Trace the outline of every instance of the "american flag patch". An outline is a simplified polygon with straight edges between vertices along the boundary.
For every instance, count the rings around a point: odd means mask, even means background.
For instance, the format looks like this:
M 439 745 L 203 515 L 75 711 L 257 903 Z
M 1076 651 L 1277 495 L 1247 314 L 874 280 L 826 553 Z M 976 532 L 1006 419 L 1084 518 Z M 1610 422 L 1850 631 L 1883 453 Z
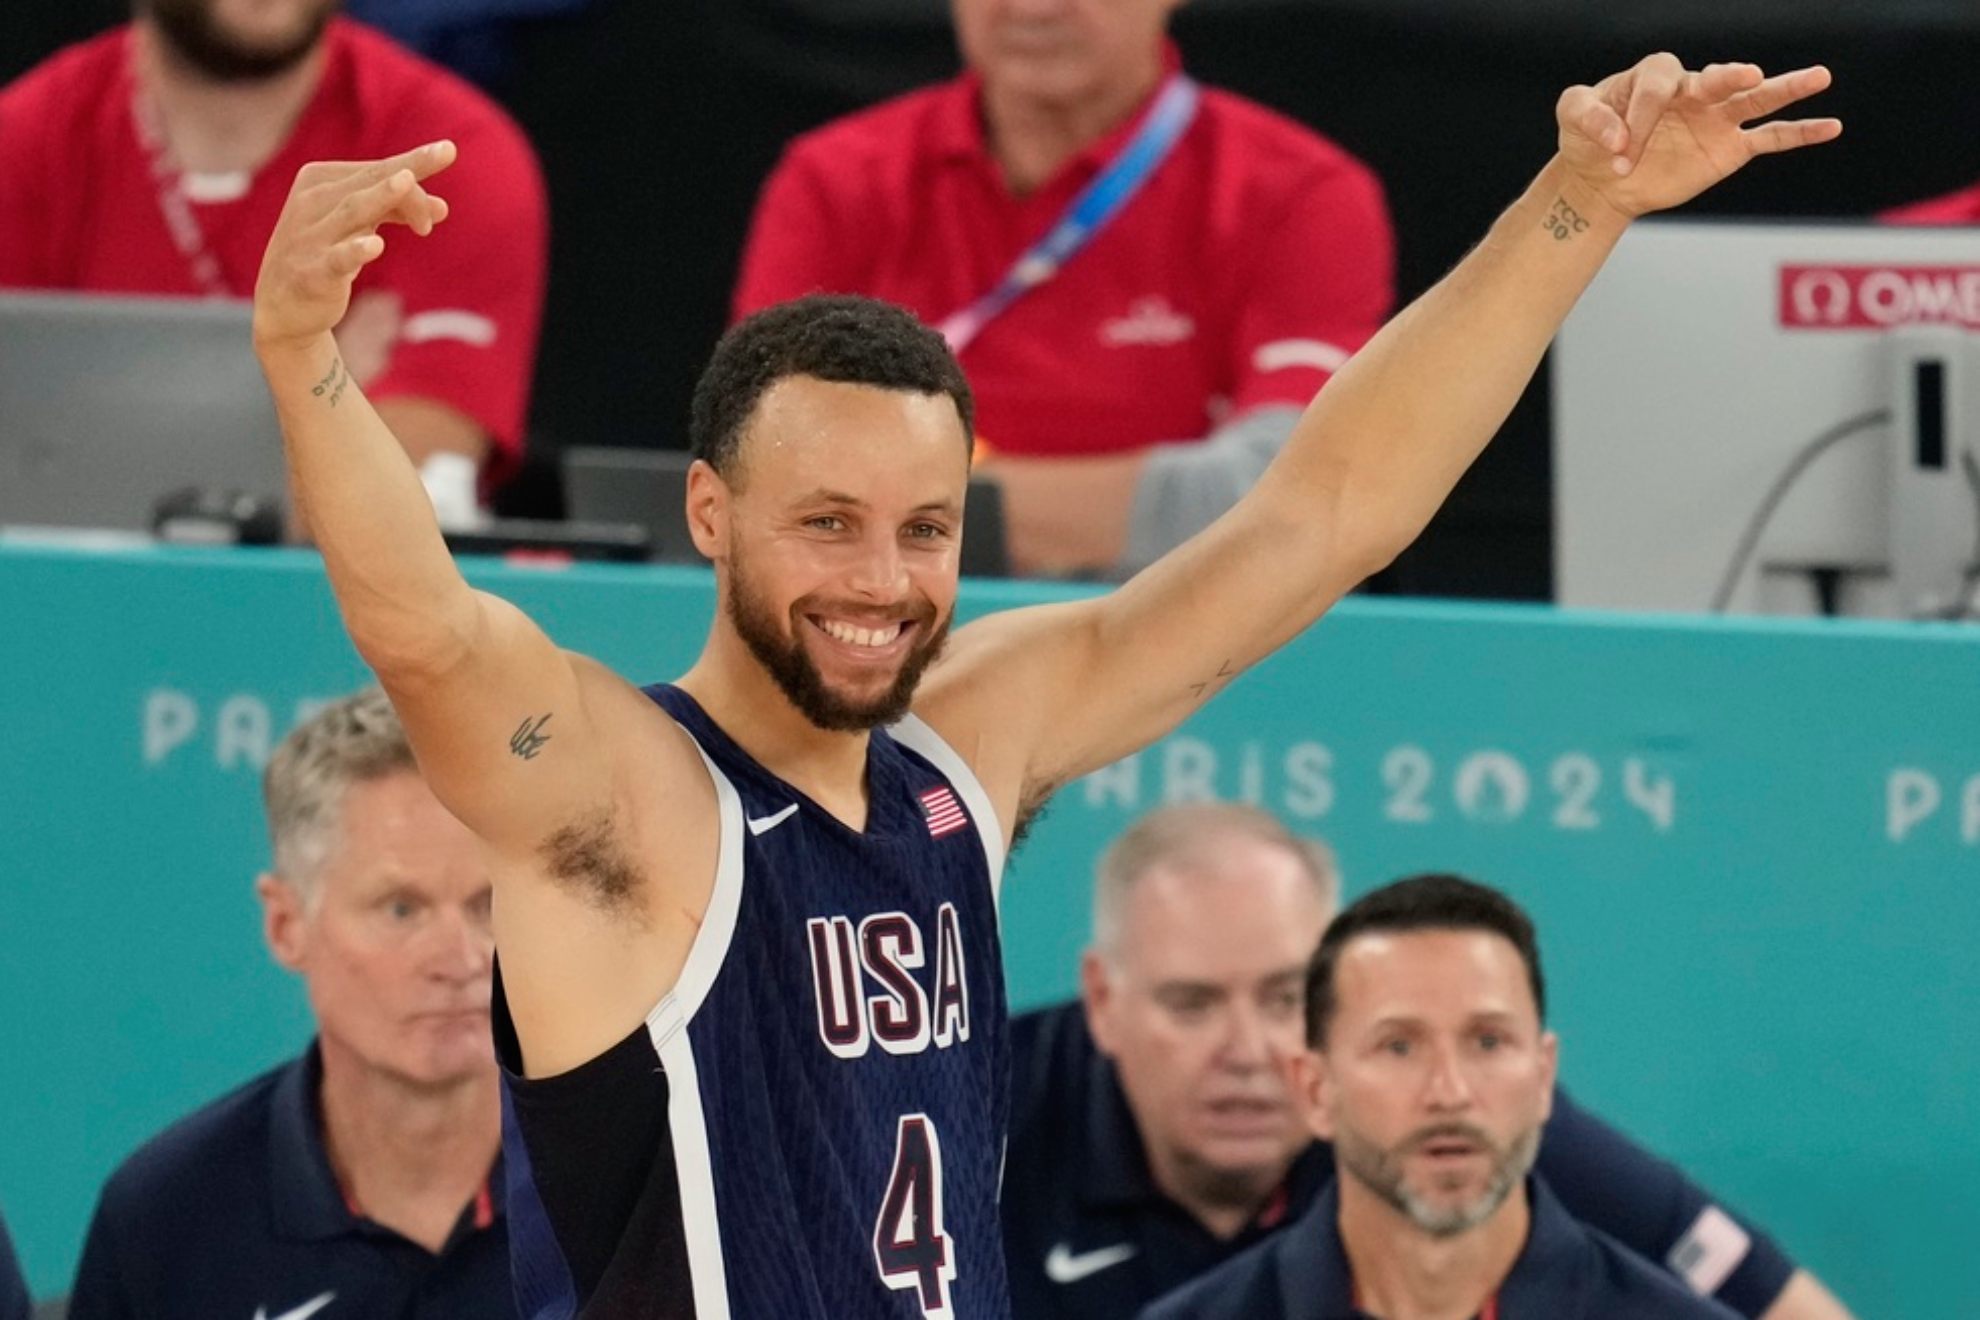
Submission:
M 951 789 L 944 785 L 919 794 L 917 800 L 924 814 L 931 837 L 938 838 L 963 828 L 968 824 L 968 819 L 960 803 Z

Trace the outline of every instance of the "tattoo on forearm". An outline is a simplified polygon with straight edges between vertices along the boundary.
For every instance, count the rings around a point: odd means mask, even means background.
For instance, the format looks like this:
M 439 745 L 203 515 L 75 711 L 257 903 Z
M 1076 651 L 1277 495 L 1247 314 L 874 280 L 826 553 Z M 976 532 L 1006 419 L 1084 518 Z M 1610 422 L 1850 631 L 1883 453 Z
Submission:
M 1557 241 L 1565 241 L 1589 228 L 1589 221 L 1563 197 L 1557 197 L 1550 212 L 1543 219 L 1543 229 L 1551 233 Z
M 551 717 L 549 712 L 533 720 L 526 718 L 511 737 L 509 745 L 512 753 L 524 760 L 534 759 L 551 736 L 541 731 Z
M 351 378 L 340 357 L 334 359 L 325 376 L 312 387 L 312 396 L 323 397 L 327 394 L 329 405 L 335 408 Z
M 1199 701 L 1205 700 L 1223 687 L 1241 671 L 1233 666 L 1232 659 L 1227 659 L 1221 663 L 1217 674 L 1208 679 L 1190 685 L 1189 690 L 1193 698 Z

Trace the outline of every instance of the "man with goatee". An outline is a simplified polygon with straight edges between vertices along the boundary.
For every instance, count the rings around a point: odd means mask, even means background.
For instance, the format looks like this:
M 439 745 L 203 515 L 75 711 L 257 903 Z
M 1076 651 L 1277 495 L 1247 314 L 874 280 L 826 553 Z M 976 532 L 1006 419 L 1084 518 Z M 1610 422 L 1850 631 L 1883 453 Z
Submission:
M 464 161 L 449 179 L 460 216 L 412 259 L 387 257 L 364 272 L 339 333 L 359 379 L 417 465 L 443 452 L 468 459 L 432 469 L 480 476 L 484 488 L 511 472 L 520 454 L 543 297 L 548 212 L 537 161 L 519 128 L 470 85 L 338 14 L 338 0 L 137 0 L 133 22 L 56 55 L 0 93 L 0 288 L 247 299 L 278 213 L 300 166 L 311 160 L 375 158 L 441 135 L 460 143 Z
M 1535 932 L 1527 915 L 1502 894 L 1454 876 L 1425 874 L 1379 889 L 1348 907 L 1330 924 L 1308 966 L 1305 983 L 1306 1050 L 1288 1060 L 1293 1094 L 1313 1134 L 1332 1143 L 1338 1178 L 1298 1222 L 1146 1310 L 1142 1320 L 1731 1320 L 1736 1313 L 1687 1291 L 1676 1279 L 1569 1214 L 1534 1168 L 1554 1092 L 1560 1042 L 1545 1026 L 1545 990 Z

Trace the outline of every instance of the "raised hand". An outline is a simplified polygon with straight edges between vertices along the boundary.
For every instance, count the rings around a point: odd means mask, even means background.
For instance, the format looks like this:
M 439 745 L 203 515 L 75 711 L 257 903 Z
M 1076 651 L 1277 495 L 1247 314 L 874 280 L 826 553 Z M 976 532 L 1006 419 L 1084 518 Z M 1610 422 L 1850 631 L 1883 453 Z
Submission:
M 451 142 L 441 140 L 377 162 L 315 162 L 301 168 L 266 248 L 255 291 L 253 332 L 257 346 L 265 350 L 304 344 L 335 328 L 347 312 L 355 275 L 385 250 L 385 238 L 377 232 L 384 224 L 402 224 L 423 237 L 447 217 L 447 203 L 424 189 L 424 182 L 454 162 L 456 150 Z
M 1697 71 L 1686 70 L 1673 54 L 1655 54 L 1591 87 L 1575 86 L 1563 93 L 1557 106 L 1561 158 L 1583 186 L 1628 219 L 1680 204 L 1741 169 L 1753 157 L 1827 142 L 1841 134 L 1841 121 L 1830 118 L 1755 123 L 1830 86 L 1829 71 L 1819 65 L 1768 78 L 1752 64 L 1714 64 Z

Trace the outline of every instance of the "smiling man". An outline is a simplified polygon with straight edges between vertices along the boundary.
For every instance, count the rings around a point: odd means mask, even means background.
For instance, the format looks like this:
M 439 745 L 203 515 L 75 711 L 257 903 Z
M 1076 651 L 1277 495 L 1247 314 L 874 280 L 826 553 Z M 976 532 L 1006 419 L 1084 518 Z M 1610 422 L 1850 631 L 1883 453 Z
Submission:
M 270 762 L 263 785 L 275 866 L 257 882 L 267 942 L 277 961 L 302 978 L 319 1032 L 306 1053 L 183 1120 L 135 1153 L 106 1184 L 85 1245 L 69 1312 L 73 1320 L 248 1320 L 443 1320 L 514 1315 L 503 1226 L 498 1075 L 489 1045 L 490 879 L 472 835 L 445 811 L 421 779 L 401 724 L 375 688 L 335 702 L 288 735 Z
M 1268 473 L 1227 517 L 1113 594 L 985 617 L 940 646 L 954 609 L 974 410 L 958 364 L 940 337 L 894 306 L 857 297 L 802 300 L 757 314 L 723 338 L 696 392 L 686 513 L 695 543 L 714 564 L 716 608 L 700 658 L 678 682 L 644 689 L 557 645 L 518 608 L 469 586 L 446 549 L 413 468 L 353 377 L 336 336 L 354 276 L 385 253 L 387 221 L 429 235 L 450 209 L 423 186 L 455 158 L 445 142 L 374 163 L 313 165 L 301 173 L 265 257 L 256 297 L 255 344 L 347 630 L 400 711 L 433 791 L 483 842 L 496 883 L 497 1039 L 511 1076 L 512 1235 L 521 1308 L 531 1316 L 998 1316 L 1009 1309 L 995 1201 L 1005 1133 L 1007 1035 L 995 905 L 1005 849 L 1052 791 L 1161 737 L 1410 543 L 1503 419 L 1572 303 L 1634 216 L 1684 201 L 1761 154 L 1829 140 L 1834 120 L 1753 123 L 1828 85 L 1819 68 L 1767 78 L 1753 65 L 1690 71 L 1659 55 L 1559 102 L 1559 153 L 1459 270 L 1375 338 L 1316 398 Z
M 1311 130 L 1227 91 L 1195 85 L 1165 31 L 1181 0 L 952 0 L 965 75 L 828 124 L 794 142 L 762 190 L 733 299 L 738 316 L 811 291 L 868 294 L 896 302 L 946 330 L 979 395 L 987 473 L 1002 484 L 1012 559 L 1023 572 L 1119 574 L 1150 562 L 1236 504 L 1291 434 L 1303 406 L 1341 363 L 1374 333 L 1393 306 L 1393 237 L 1379 181 L 1358 159 Z M 1049 278 L 1004 301 L 1007 279 L 1064 220 L 1087 230 L 1075 253 L 1054 250 Z M 1117 212 L 1081 201 L 1088 189 L 1123 197 Z
M 1379 889 L 1347 908 L 1331 923 L 1309 965 L 1304 991 L 1307 1049 L 1290 1060 L 1293 1094 L 1313 1134 L 1332 1143 L 1338 1178 L 1297 1223 L 1147 1310 L 1145 1320 L 1451 1320 L 1544 1317 L 1548 1320 L 1733 1320 L 1734 1312 L 1699 1297 L 1613 1240 L 1573 1219 L 1534 1170 L 1558 1069 L 1558 1039 L 1544 1027 L 1544 986 L 1533 928 L 1523 912 L 1498 892 L 1451 876 L 1421 876 Z

